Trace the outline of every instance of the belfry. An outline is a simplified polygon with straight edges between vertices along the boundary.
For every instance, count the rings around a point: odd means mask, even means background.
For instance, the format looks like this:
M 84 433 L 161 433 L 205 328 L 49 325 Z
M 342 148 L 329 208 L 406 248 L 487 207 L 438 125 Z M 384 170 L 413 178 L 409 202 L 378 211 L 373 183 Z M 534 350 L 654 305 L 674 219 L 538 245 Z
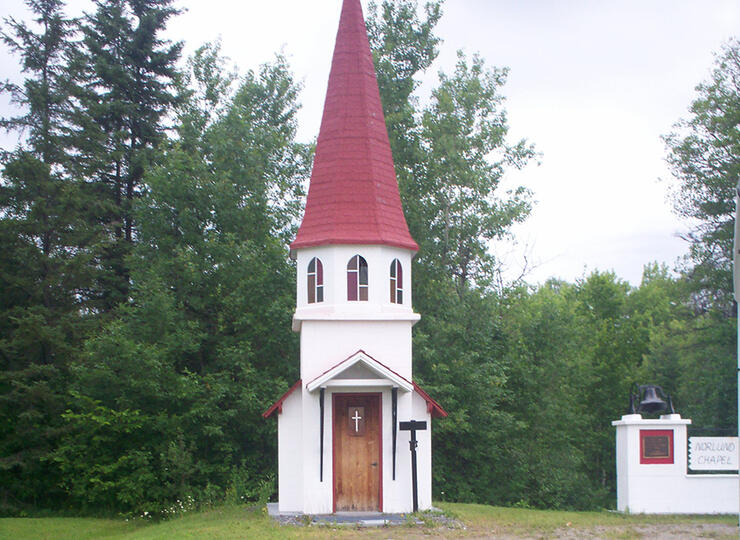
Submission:
M 404 216 L 360 0 L 343 0 L 341 15 L 303 221 L 290 248 L 297 263 L 297 304 L 292 329 L 300 333 L 300 379 L 262 415 L 278 417 L 278 473 L 279 511 L 320 514 L 348 511 L 407 512 L 431 508 L 431 419 L 448 414 L 412 380 L 412 327 L 421 317 L 412 310 L 411 261 L 418 248 L 411 236 Z

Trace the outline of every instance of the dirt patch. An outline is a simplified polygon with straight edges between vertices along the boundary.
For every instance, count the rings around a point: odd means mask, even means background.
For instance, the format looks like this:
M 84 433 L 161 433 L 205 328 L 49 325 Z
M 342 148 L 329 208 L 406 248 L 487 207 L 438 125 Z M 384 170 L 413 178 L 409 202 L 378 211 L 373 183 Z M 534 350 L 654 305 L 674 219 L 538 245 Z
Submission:
M 626 539 L 673 540 L 686 540 L 705 539 L 729 540 L 738 538 L 738 529 L 737 525 L 717 524 L 679 524 L 641 525 L 632 525 L 608 527 L 596 527 L 588 529 L 564 527 L 545 532 L 530 532 L 518 534 L 504 531 L 500 532 L 494 531 L 478 536 L 473 534 L 472 538 L 506 540 L 533 539 L 575 539 L 609 540 Z

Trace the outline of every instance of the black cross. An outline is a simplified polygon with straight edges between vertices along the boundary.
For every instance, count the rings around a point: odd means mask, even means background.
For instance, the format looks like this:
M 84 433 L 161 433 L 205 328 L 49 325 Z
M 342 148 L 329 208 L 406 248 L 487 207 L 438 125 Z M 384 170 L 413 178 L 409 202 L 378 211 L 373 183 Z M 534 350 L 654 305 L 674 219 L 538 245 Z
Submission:
M 427 430 L 427 422 L 423 421 L 411 420 L 412 421 L 400 422 L 399 429 L 403 431 L 411 431 L 410 447 L 412 462 L 412 479 L 413 501 L 413 511 L 418 512 L 417 470 L 417 466 L 416 449 L 418 445 L 416 437 L 416 430 Z

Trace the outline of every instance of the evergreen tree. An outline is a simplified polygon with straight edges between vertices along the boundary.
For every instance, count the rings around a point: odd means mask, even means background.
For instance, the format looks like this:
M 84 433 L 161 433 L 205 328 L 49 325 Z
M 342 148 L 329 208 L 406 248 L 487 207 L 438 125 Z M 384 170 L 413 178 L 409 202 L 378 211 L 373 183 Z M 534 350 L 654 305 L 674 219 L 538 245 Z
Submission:
M 135 224 L 132 210 L 134 201 L 141 193 L 143 175 L 154 164 L 158 147 L 165 137 L 166 119 L 180 99 L 175 91 L 178 75 L 176 67 L 182 43 L 173 44 L 161 38 L 168 19 L 180 12 L 172 6 L 174 0 L 95 0 L 95 11 L 85 16 L 81 22 L 82 46 L 75 60 L 75 67 L 82 86 L 77 96 L 79 105 L 73 119 L 75 130 L 72 141 L 75 151 L 76 173 L 86 181 L 95 201 L 89 209 L 91 222 L 105 233 L 95 247 L 95 264 L 99 271 L 97 287 L 98 309 L 105 312 L 127 299 L 130 275 L 126 260 L 135 239 Z
M 233 95 L 214 48 L 204 48 L 191 63 L 193 91 L 183 108 L 178 129 L 183 138 L 172 143 L 159 163 L 145 177 L 146 189 L 135 205 L 139 240 L 131 255 L 132 299 L 88 346 L 84 361 L 76 368 L 74 387 L 78 399 L 66 417 L 72 432 L 54 457 L 68 480 L 69 493 L 75 505 L 160 513 L 179 497 L 194 496 L 199 502 L 221 500 L 227 492 L 236 499 L 253 498 L 272 489 L 270 475 L 276 457 L 274 424 L 265 422 L 261 415 L 275 397 L 276 386 L 286 388 L 297 378 L 297 339 L 289 332 L 294 300 L 294 267 L 289 263 L 283 235 L 289 235 L 296 214 L 289 214 L 308 172 L 308 148 L 295 143 L 297 88 L 282 57 L 258 73 L 248 72 Z
M 0 196 L 0 244 L 4 248 L 0 261 L 0 436 L 0 512 L 25 504 L 59 505 L 61 495 L 55 484 L 59 474 L 47 457 L 63 433 L 60 415 L 66 405 L 67 368 L 86 333 L 85 292 L 89 282 L 83 234 L 79 231 L 79 188 L 67 173 L 68 157 L 65 146 L 65 135 L 73 86 L 69 76 L 68 55 L 74 44 L 73 23 L 64 16 L 61 0 L 30 0 L 26 2 L 33 17 L 33 26 L 7 18 L 1 38 L 20 59 L 25 79 L 21 86 L 5 82 L 2 89 L 22 111 L 19 116 L 2 119 L 2 127 L 25 134 L 24 143 L 15 150 L 4 152 Z

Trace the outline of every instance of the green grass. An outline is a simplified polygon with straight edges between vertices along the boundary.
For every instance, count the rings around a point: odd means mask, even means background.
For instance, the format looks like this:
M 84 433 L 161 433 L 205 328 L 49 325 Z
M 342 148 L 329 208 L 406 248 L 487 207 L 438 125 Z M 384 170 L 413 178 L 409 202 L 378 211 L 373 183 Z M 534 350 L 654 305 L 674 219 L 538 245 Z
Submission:
M 138 519 L 127 521 L 123 520 L 88 518 L 10 518 L 0 519 L 0 539 L 67 540 L 109 539 L 113 540 L 128 539 L 135 540 L 217 538 L 221 539 L 268 538 L 286 538 L 279 526 L 273 523 L 263 512 L 243 507 L 223 507 L 207 511 L 196 512 L 166 521 L 154 522 Z
M 447 503 L 438 503 L 445 513 L 463 522 L 466 529 L 451 529 L 438 525 L 408 526 L 362 529 L 328 527 L 293 527 L 276 525 L 261 509 L 225 506 L 206 511 L 194 512 L 166 521 L 153 523 L 138 519 L 133 521 L 87 518 L 0 518 L 0 538 L 18 540 L 103 540 L 218 539 L 348 538 L 360 536 L 364 538 L 417 538 L 440 537 L 459 538 L 504 535 L 529 537 L 551 537 L 554 531 L 571 529 L 586 537 L 594 531 L 607 538 L 638 538 L 651 536 L 647 529 L 666 530 L 691 531 L 690 535 L 708 538 L 737 538 L 737 516 L 661 516 L 627 515 L 610 512 L 570 512 L 491 507 L 482 505 Z
M 81 540 L 111 538 L 121 538 L 137 529 L 134 525 L 120 521 L 86 518 L 1 518 L 0 523 L 0 539 L 36 539 L 40 540 L 71 539 Z
M 734 515 L 714 515 L 710 516 L 624 514 L 612 511 L 576 512 L 495 507 L 475 504 L 438 503 L 439 507 L 462 521 L 473 530 L 491 530 L 521 535 L 546 534 L 559 529 L 570 528 L 576 530 L 611 529 L 618 536 L 620 531 L 630 531 L 648 526 L 667 527 L 678 529 L 689 526 L 696 527 L 711 525 L 725 525 L 737 527 L 738 517 Z M 731 534 L 736 538 L 737 530 Z M 624 538 L 635 538 L 633 534 Z

